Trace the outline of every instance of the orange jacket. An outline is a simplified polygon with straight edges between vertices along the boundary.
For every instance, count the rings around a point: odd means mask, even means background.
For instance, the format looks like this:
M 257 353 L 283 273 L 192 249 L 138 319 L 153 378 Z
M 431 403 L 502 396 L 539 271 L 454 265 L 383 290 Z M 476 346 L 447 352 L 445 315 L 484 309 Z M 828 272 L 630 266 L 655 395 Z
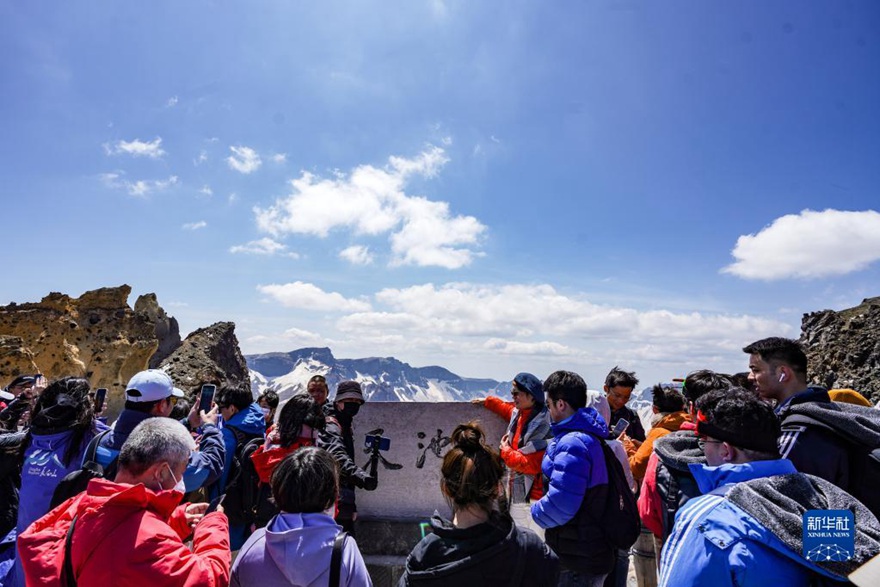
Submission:
M 118 484 L 104 479 L 93 479 L 84 492 L 66 501 L 32 524 L 18 539 L 18 554 L 24 566 L 27 587 L 61 585 L 66 535 L 73 517 L 77 516 L 70 555 L 74 574 L 79 585 L 143 585 L 151 587 L 226 587 L 229 583 L 231 559 L 227 516 L 218 512 L 207 514 L 192 532 L 186 522 L 183 506 L 177 506 L 181 494 L 173 490 L 154 492 L 143 485 Z M 188 549 L 183 542 L 192 533 L 193 550 Z
M 543 496 L 542 483 L 541 464 L 545 451 L 539 451 L 524 455 L 519 449 L 519 445 L 526 422 L 531 413 L 531 409 L 521 411 L 513 436 L 508 439 L 510 446 L 501 450 L 501 456 L 507 467 L 512 470 L 523 474 L 536 476 L 529 495 L 530 499 L 537 500 Z M 514 409 L 514 402 L 506 402 L 495 396 L 488 396 L 485 401 L 485 407 L 509 422 L 512 417 Z
M 657 424 L 653 426 L 647 434 L 646 439 L 637 450 L 633 443 L 627 439 L 624 443 L 629 459 L 630 467 L 633 476 L 639 484 L 645 476 L 649 459 L 653 451 L 653 445 L 655 440 L 671 432 L 679 430 L 682 424 L 690 421 L 690 417 L 684 410 L 665 415 Z

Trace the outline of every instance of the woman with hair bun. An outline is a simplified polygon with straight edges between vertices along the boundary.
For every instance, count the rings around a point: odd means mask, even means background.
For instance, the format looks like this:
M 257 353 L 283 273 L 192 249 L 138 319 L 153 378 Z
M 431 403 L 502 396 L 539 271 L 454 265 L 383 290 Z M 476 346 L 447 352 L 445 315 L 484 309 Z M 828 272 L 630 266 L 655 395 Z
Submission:
M 483 430 L 474 422 L 457 426 L 451 435 L 452 447 L 444 457 L 441 467 L 441 489 L 453 512 L 452 520 L 443 519 L 436 511 L 430 522 L 433 532 L 419 542 L 407 559 L 405 571 L 397 587 L 454 585 L 481 586 L 556 586 L 558 574 L 558 558 L 531 530 L 517 527 L 508 515 L 499 511 L 497 505 L 502 491 L 505 469 L 500 455 L 485 443 Z

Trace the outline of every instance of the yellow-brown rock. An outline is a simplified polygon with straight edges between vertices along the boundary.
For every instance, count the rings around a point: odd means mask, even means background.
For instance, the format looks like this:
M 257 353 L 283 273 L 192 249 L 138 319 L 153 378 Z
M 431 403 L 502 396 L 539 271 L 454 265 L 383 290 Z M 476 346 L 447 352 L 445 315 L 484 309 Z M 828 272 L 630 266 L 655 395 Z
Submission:
M 165 357 L 180 339 L 176 321 L 169 319 L 158 305 L 154 294 L 140 297 L 135 305 L 140 311 L 132 310 L 127 301 L 132 289 L 127 285 L 84 292 L 78 299 L 54 291 L 37 303 L 11 304 L 0 308 L 0 381 L 5 385 L 14 376 L 25 373 L 41 372 L 49 379 L 72 375 L 87 377 L 93 388 L 108 387 L 108 412 L 117 413 L 122 407 L 125 385 L 133 374 L 148 367 L 161 343 L 165 348 Z M 160 342 L 157 331 L 165 335 Z

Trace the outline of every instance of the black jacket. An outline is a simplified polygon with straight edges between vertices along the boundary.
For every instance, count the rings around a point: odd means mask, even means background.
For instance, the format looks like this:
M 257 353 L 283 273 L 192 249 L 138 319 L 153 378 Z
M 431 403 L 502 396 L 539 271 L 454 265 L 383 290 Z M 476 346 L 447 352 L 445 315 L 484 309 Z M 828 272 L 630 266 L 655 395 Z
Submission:
M 21 444 L 25 437 L 25 432 L 13 432 L 0 435 L 0 539 L 7 535 L 10 531 L 16 527 L 19 497 L 19 488 L 21 484 L 21 464 L 19 453 Z
M 673 527 L 676 513 L 688 500 L 701 494 L 693 475 L 687 466 L 691 464 L 706 464 L 706 458 L 698 443 L 698 438 L 693 430 L 679 430 L 657 439 L 654 444 L 654 450 L 658 457 L 656 472 L 656 488 L 663 505 L 663 539 L 668 538 Z
M 646 440 L 646 434 L 638 414 L 633 410 L 625 406 L 616 411 L 611 411 L 611 422 L 607 424 L 610 431 L 616 423 L 622 418 L 626 419 L 629 423 L 626 433 L 630 438 L 643 442 Z
M 506 516 L 495 514 L 485 523 L 462 529 L 455 528 L 450 521 L 443 519 L 436 511 L 430 522 L 433 532 L 418 543 L 407 559 L 405 571 L 399 580 L 398 587 L 422 586 L 489 587 L 500 586 L 549 587 L 557 585 L 559 565 L 556 555 L 530 530 L 519 528 Z
M 345 504 L 355 504 L 354 487 L 364 488 L 364 480 L 370 475 L 356 464 L 351 420 L 339 413 L 334 404 L 329 403 L 324 405 L 324 412 L 326 419 L 326 428 L 319 433 L 316 445 L 328 451 L 334 458 L 338 465 L 340 473 L 340 491 L 339 502 Z

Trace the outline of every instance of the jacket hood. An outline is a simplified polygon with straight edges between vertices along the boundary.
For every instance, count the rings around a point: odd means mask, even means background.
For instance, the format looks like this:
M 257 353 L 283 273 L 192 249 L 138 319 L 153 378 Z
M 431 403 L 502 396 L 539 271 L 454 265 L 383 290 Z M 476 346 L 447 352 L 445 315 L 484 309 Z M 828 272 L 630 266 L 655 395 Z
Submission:
M 595 409 L 589 408 L 581 408 L 570 417 L 560 422 L 552 424 L 552 429 L 553 435 L 557 437 L 573 431 L 577 431 L 595 435 L 603 439 L 608 437 L 608 430 L 607 425 L 604 420 Z
M 511 520 L 495 513 L 488 522 L 467 528 L 460 529 L 455 527 L 452 522 L 442 518 L 436 510 L 430 521 L 433 532 L 420 542 L 408 557 L 406 565 L 408 573 L 412 579 L 439 579 L 447 575 L 458 573 L 468 567 L 484 565 L 487 561 L 506 549 L 510 540 L 515 540 L 515 528 Z
M 817 401 L 792 402 L 781 411 L 780 416 L 786 423 L 795 419 L 799 414 L 823 423 L 838 431 L 843 435 L 872 447 L 880 446 L 880 414 L 874 409 L 856 405 L 829 401 L 825 402 Z
M 809 510 L 851 510 L 855 517 L 855 552 L 849 561 L 818 560 L 812 562 L 827 573 L 844 578 L 880 552 L 880 524 L 867 507 L 843 490 L 820 478 L 800 473 L 793 473 L 759 478 L 736 485 L 728 494 L 727 498 L 738 507 L 752 516 L 782 542 L 792 552 L 802 556 L 803 550 L 803 533 L 804 513 Z
M 697 435 L 693 429 L 685 430 L 683 425 L 681 429 L 656 439 L 653 447 L 660 461 L 666 466 L 677 471 L 688 472 L 690 464 L 706 464 L 705 455 L 699 445 Z
M 752 461 L 747 463 L 727 464 L 716 466 L 693 464 L 688 466 L 695 479 L 702 494 L 708 493 L 724 485 L 743 482 L 762 477 L 795 473 L 796 469 L 790 460 L 786 459 Z
M 263 483 L 270 483 L 273 471 L 284 458 L 302 446 L 308 446 L 313 445 L 313 441 L 309 438 L 300 438 L 294 443 L 287 447 L 276 446 L 266 450 L 265 444 L 259 447 L 250 457 L 260 481 Z
M 329 568 L 334 540 L 341 529 L 332 518 L 322 513 L 281 513 L 272 519 L 266 529 L 266 551 L 279 570 L 292 585 L 310 585 Z
M 656 427 L 665 429 L 674 432 L 679 430 L 684 423 L 690 421 L 690 417 L 688 413 L 684 411 L 679 411 L 668 414 L 662 417 L 655 425 Z
M 258 404 L 252 403 L 244 409 L 239 411 L 228 420 L 226 424 L 234 427 L 246 434 L 253 435 L 261 435 L 265 434 L 266 426 L 265 418 Z

